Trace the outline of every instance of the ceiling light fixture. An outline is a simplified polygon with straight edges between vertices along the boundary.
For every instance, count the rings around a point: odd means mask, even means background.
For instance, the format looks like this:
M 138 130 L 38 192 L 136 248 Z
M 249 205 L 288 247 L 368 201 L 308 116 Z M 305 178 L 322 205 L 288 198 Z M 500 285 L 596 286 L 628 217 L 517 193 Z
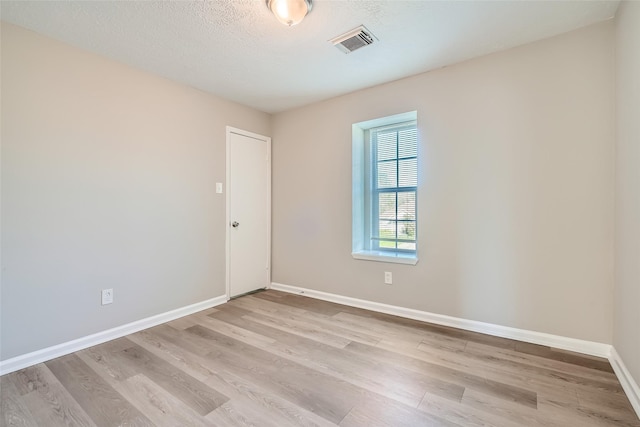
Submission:
M 280 22 L 288 26 L 292 26 L 301 22 L 304 18 L 312 9 L 312 0 L 266 0 L 266 5 Z

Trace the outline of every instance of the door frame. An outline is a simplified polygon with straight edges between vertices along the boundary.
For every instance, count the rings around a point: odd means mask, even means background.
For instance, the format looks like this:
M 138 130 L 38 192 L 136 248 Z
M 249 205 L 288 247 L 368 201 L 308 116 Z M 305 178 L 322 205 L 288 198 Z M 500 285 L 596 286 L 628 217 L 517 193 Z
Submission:
M 231 133 L 255 139 L 266 143 L 267 149 L 267 175 L 265 178 L 267 181 L 267 205 L 265 214 L 267 219 L 267 264 L 266 268 L 267 274 L 267 280 L 266 287 L 269 288 L 271 281 L 271 137 L 269 137 L 229 126 L 226 126 L 226 147 L 225 198 L 226 212 L 225 231 L 225 277 L 226 295 L 227 301 L 231 299 L 230 290 L 230 268 L 231 264 L 230 243 L 231 220 L 230 215 L 231 208 L 230 201 L 230 178 L 231 174 L 230 141 Z

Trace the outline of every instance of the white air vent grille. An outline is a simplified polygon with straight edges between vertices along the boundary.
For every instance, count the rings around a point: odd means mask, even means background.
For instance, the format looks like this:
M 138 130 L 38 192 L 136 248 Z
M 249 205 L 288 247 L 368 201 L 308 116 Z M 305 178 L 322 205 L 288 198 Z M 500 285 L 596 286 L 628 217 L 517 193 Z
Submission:
M 335 45 L 338 49 L 347 54 L 365 46 L 368 46 L 378 39 L 365 27 L 361 26 L 355 29 L 354 29 L 329 41 Z

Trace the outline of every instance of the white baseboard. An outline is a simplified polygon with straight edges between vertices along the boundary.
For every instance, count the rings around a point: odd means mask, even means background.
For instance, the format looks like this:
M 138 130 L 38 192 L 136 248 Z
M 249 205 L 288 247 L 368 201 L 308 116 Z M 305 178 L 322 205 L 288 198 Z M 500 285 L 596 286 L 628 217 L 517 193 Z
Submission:
M 609 358 L 611 365 L 623 388 L 630 402 L 639 418 L 640 418 L 640 388 L 631 375 L 619 354 L 617 352 L 613 347 Z
M 393 315 L 445 326 L 453 327 L 470 331 L 542 345 L 605 358 L 609 358 L 611 354 L 611 345 L 515 328 L 465 319 L 370 301 L 287 285 L 274 282 L 270 284 L 272 289 L 290 293 L 299 294 L 318 299 Z
M 40 363 L 62 356 L 121 337 L 185 316 L 225 303 L 229 299 L 224 295 L 156 315 L 70 341 L 15 357 L 6 360 L 0 361 L 0 375 L 2 375 Z

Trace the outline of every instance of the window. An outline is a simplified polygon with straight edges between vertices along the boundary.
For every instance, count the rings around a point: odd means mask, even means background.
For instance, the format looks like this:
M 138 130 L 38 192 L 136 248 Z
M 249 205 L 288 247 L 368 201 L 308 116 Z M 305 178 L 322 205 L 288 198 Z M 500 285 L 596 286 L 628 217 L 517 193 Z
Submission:
M 374 129 L 370 130 L 373 159 L 372 164 L 373 179 L 372 192 L 372 211 L 373 215 L 371 239 L 373 248 L 383 250 L 394 250 L 416 252 L 416 203 L 417 181 L 417 131 L 414 123 L 397 127 Z
M 417 260 L 417 208 L 418 150 L 416 112 L 412 112 L 390 117 L 353 124 L 353 240 L 352 255 L 358 259 L 416 264 Z

